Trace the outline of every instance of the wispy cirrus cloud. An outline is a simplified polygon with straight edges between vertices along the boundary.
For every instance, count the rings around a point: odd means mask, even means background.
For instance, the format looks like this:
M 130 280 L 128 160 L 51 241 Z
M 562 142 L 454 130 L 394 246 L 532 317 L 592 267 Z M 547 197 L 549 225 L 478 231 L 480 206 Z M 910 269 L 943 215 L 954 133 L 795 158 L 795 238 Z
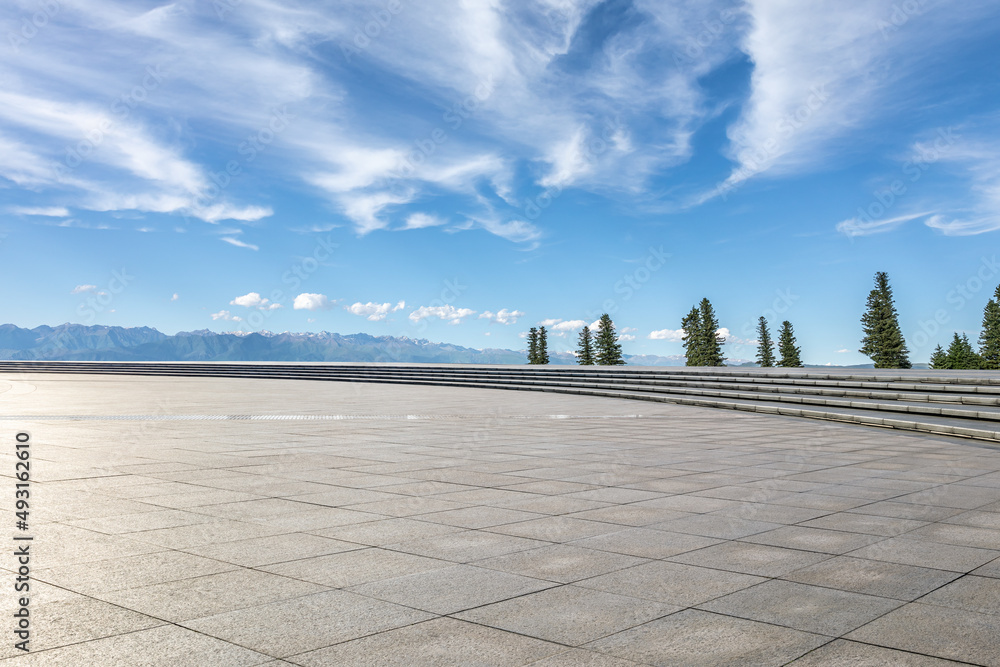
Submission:
M 843 138 L 867 134 L 893 114 L 906 114 L 916 89 L 914 82 L 927 67 L 922 57 L 930 50 L 957 38 L 996 11 L 981 1 L 950 7 L 923 1 L 903 5 L 892 0 L 846 0 L 822 0 L 805 5 L 776 0 L 749 0 L 743 9 L 748 27 L 739 37 L 740 48 L 753 63 L 749 96 L 743 104 L 739 118 L 728 128 L 729 145 L 725 151 L 734 164 L 731 173 L 714 188 L 689 199 L 687 206 L 698 205 L 723 195 L 748 180 L 766 174 L 773 177 L 801 174 L 803 170 L 825 169 L 857 147 Z
M 57 217 L 61 218 L 70 216 L 70 211 L 64 207 L 48 206 L 50 207 L 24 207 L 17 206 L 11 207 L 10 212 L 16 215 L 50 217 Z
M 669 52 L 681 35 L 650 18 L 656 3 L 638 3 L 629 11 L 607 11 L 595 0 L 548 0 L 529 11 L 488 3 L 445 3 L 405 7 L 383 36 L 331 67 L 317 56 L 321 44 L 350 45 L 370 19 L 371 3 L 353 0 L 331 4 L 250 0 L 228 8 L 222 21 L 209 5 L 178 3 L 151 8 L 116 0 L 95 0 L 85 11 L 70 7 L 52 29 L 57 47 L 39 53 L 31 68 L 12 64 L 15 77 L 47 72 L 12 109 L 6 122 L 23 126 L 26 106 L 50 111 L 27 129 L 45 140 L 16 145 L 22 155 L 1 174 L 78 196 L 81 205 L 99 211 L 136 210 L 169 215 L 184 214 L 210 222 L 259 220 L 274 213 L 272 207 L 253 200 L 254 191 L 232 187 L 211 198 L 219 166 L 235 153 L 213 165 L 190 149 L 192 123 L 211 129 L 219 148 L 235 147 L 246 134 L 262 128 L 272 107 L 288 104 L 295 118 L 266 149 L 271 169 L 291 167 L 362 234 L 384 229 L 447 228 L 450 232 L 476 228 L 518 244 L 534 245 L 542 232 L 516 208 L 525 197 L 513 187 L 515 170 L 529 168 L 536 188 L 593 187 L 633 191 L 658 167 L 677 163 L 690 153 L 687 138 L 701 115 L 695 71 L 662 73 L 648 69 L 649 59 Z M 349 67 L 360 61 L 372 72 L 363 85 L 391 79 L 405 81 L 412 94 L 397 101 L 397 122 L 387 124 L 357 102 L 359 86 Z M 100 125 L 109 125 L 98 148 L 67 184 L 51 177 L 64 149 Z M 408 204 L 445 194 L 468 201 L 467 221 L 448 226 L 405 210 Z M 147 67 L 162 68 L 162 80 L 129 103 L 124 119 L 102 106 L 109 90 L 132 91 Z M 114 41 L 115 57 L 81 47 L 96 40 Z M 680 6 L 674 10 L 695 25 L 704 12 Z M 425 100 L 445 111 L 436 115 L 416 111 Z M 135 73 L 119 66 L 122 61 L 136 62 Z
M 259 246 L 245 242 L 237 238 L 230 236 L 220 237 L 220 240 L 236 247 L 250 249 L 250 250 L 259 251 Z

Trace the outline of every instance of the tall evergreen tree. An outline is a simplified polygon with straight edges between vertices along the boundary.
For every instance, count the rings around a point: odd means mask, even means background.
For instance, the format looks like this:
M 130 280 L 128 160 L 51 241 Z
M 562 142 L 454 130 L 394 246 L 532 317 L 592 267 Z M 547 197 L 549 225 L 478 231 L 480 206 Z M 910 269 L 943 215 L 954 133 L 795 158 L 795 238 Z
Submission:
M 536 364 L 549 364 L 550 360 L 547 350 L 547 333 L 546 329 L 543 325 L 538 331 L 537 347 Z
M 930 358 L 929 368 L 937 370 L 940 369 L 946 369 L 950 368 L 947 355 L 938 343 Z
M 537 364 L 538 350 L 538 331 L 536 327 L 531 327 L 528 334 L 528 364 Z
M 580 365 L 594 365 L 595 361 L 594 357 L 593 338 L 589 326 L 585 326 L 579 336 L 577 355 L 577 363 Z
M 719 328 L 719 322 L 715 315 L 713 307 L 707 298 L 703 298 L 699 305 L 701 350 L 703 357 L 703 366 L 723 366 L 725 359 L 722 352 L 722 345 L 726 339 L 716 333 Z
M 960 336 L 956 332 L 946 354 L 947 362 L 947 368 L 954 369 L 977 369 L 981 368 L 982 362 L 978 354 L 974 351 L 966 333 Z
M 795 345 L 796 341 L 792 325 L 788 320 L 782 323 L 779 335 L 779 350 L 781 357 L 778 363 L 779 367 L 802 367 L 803 365 L 800 357 L 801 349 Z
M 861 319 L 864 335 L 860 352 L 871 358 L 874 362 L 875 368 L 896 368 L 907 369 L 912 367 L 908 357 L 909 352 L 902 334 L 888 278 L 886 272 L 876 272 L 875 277 L 875 287 L 869 294 L 866 311 Z
M 682 320 L 681 327 L 684 332 L 683 339 L 683 345 L 685 349 L 686 363 L 687 366 L 699 366 L 704 365 L 701 344 L 701 318 L 699 309 L 695 306 L 691 310 Z
M 994 298 L 989 300 L 984 310 L 983 327 L 979 340 L 982 369 L 1000 369 L 1000 286 L 998 286 L 994 294 Z
M 767 320 L 764 316 L 760 316 L 758 323 L 757 334 L 758 342 L 757 361 L 761 367 L 774 367 L 775 361 L 773 346 L 774 345 L 769 333 Z
M 599 330 L 596 336 L 594 345 L 596 354 L 596 362 L 600 365 L 625 365 L 621 345 L 618 340 L 614 325 L 609 315 L 605 312 L 599 320 Z

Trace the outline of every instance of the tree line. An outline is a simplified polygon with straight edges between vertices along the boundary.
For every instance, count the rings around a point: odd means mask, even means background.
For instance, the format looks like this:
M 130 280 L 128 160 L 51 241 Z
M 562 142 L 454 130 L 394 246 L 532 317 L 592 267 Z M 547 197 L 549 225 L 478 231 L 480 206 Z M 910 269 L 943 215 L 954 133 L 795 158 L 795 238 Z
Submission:
M 601 316 L 596 325 L 596 333 L 591 331 L 590 326 L 584 326 L 579 336 L 576 356 L 578 365 L 625 365 L 622 347 L 619 341 L 614 324 L 608 313 Z M 530 328 L 528 335 L 528 364 L 549 364 L 547 345 L 548 333 L 545 326 Z
M 861 320 L 863 335 L 859 352 L 872 359 L 875 368 L 908 369 L 912 367 L 887 273 L 877 272 Z M 966 334 L 955 333 L 947 352 L 939 344 L 931 355 L 930 364 L 931 369 L 1000 369 L 1000 285 L 985 307 L 978 353 L 973 347 Z M 727 338 L 720 333 L 719 320 L 709 299 L 704 298 L 681 319 L 682 342 L 687 366 L 724 366 L 726 360 L 721 349 Z M 605 312 L 596 325 L 594 332 L 586 325 L 579 334 L 576 358 L 579 365 L 625 365 L 622 349 L 611 317 Z M 758 319 L 756 360 L 760 367 L 802 367 L 801 353 L 790 320 L 781 322 L 776 349 L 765 316 Z M 528 364 L 548 364 L 547 329 L 531 327 L 528 336 Z
M 979 340 L 979 348 L 978 353 L 973 347 L 967 335 L 955 333 L 947 351 L 938 343 L 930 358 L 930 368 L 935 369 L 978 369 L 993 370 L 1000 369 L 1000 286 L 998 286 L 993 297 L 986 303 Z
M 681 321 L 682 337 L 687 366 L 724 366 L 726 360 L 722 352 L 722 346 L 726 341 L 726 337 L 719 333 L 719 323 L 709 299 L 703 298 Z M 778 348 L 780 358 L 776 359 L 774 347 L 766 318 L 762 316 L 758 319 L 757 336 L 758 349 L 756 359 L 760 367 L 802 367 L 801 348 L 797 346 L 792 324 L 787 320 L 783 322 L 779 333 Z
M 911 368 L 908 349 L 898 323 L 898 318 L 886 272 L 876 272 L 875 277 L 875 286 L 869 295 L 866 311 L 862 318 L 862 326 L 865 334 L 860 351 L 872 359 L 876 368 Z M 938 343 L 930 358 L 930 369 L 980 369 L 993 370 L 1000 369 L 1000 285 L 985 306 L 977 353 L 967 335 L 955 332 L 947 352 Z

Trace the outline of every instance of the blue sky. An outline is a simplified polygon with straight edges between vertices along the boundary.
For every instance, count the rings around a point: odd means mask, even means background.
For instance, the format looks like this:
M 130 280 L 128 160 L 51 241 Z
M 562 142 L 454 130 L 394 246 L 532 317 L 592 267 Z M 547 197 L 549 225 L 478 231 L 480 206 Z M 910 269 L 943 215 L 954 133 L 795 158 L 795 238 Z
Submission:
M 984 304 L 1000 281 L 996 254 L 1000 215 L 1000 7 L 993 1 L 863 0 L 674 2 L 662 0 L 281 1 L 9 0 L 0 9 L 0 257 L 5 322 L 26 326 L 73 322 L 155 327 L 167 333 L 191 329 L 368 332 L 486 347 L 522 348 L 526 328 L 545 322 L 553 331 L 550 348 L 571 349 L 579 327 L 611 311 L 628 354 L 680 354 L 679 320 L 703 296 L 710 297 L 729 336 L 728 357 L 753 359 L 753 326 L 760 315 L 793 322 L 806 363 L 859 364 L 860 319 L 875 271 L 888 271 L 914 362 L 956 331 L 978 332 Z

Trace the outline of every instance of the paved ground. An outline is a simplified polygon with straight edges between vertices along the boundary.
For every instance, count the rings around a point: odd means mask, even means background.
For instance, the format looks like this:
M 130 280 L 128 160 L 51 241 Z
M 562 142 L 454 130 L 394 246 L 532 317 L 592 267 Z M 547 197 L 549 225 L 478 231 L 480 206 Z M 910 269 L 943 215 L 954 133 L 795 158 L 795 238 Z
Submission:
M 568 666 L 701 665 L 1000 665 L 1000 449 L 836 424 L 609 399 L 502 391 L 261 380 L 163 379 L 48 375 L 0 377 L 0 515 L 12 535 L 31 535 L 30 655 L 13 647 L 15 541 L 0 551 L 3 628 L 2 665 L 505 665 Z M 31 433 L 30 527 L 26 533 L 14 529 L 14 435 L 20 430 Z M 146 415 L 132 421 L 104 417 Z

